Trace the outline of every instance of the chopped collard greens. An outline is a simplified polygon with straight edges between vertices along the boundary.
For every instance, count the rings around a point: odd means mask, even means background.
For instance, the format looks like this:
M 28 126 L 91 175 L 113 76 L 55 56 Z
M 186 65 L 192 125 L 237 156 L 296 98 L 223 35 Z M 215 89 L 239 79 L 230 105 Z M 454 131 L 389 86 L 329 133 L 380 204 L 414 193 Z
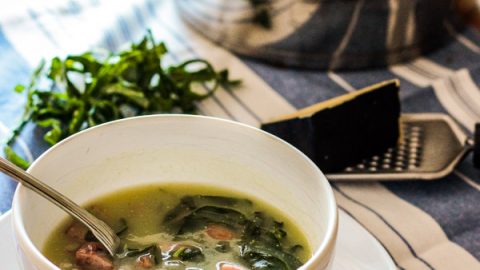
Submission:
M 173 233 L 180 237 L 184 234 L 192 233 L 200 231 L 213 225 L 218 226 L 222 226 L 231 231 L 236 237 L 236 248 L 232 247 L 225 241 L 219 241 L 217 247 L 220 252 L 227 250 L 230 252 L 236 252 L 238 257 L 247 265 L 252 269 L 257 270 L 263 269 L 290 270 L 297 269 L 303 264 L 295 254 L 303 247 L 299 245 L 286 246 L 283 240 L 287 237 L 287 233 L 283 229 L 283 223 L 275 221 L 269 216 L 261 212 L 247 213 L 242 213 L 237 209 L 247 209 L 243 206 L 251 204 L 249 200 L 236 199 L 216 196 L 185 196 L 178 205 L 167 214 L 163 221 L 163 225 Z
M 122 262 L 133 260 L 148 259 L 154 265 L 162 264 L 167 265 L 182 262 L 200 263 L 205 261 L 207 256 L 212 256 L 211 252 L 206 254 L 204 234 L 217 241 L 213 249 L 220 253 L 231 253 L 236 261 L 241 262 L 250 269 L 257 270 L 271 269 L 280 270 L 295 270 L 304 264 L 299 260 L 298 253 L 303 247 L 297 244 L 292 246 L 286 240 L 287 234 L 283 229 L 283 223 L 275 221 L 272 217 L 262 212 L 249 212 L 252 206 L 252 202 L 248 200 L 214 196 L 193 195 L 183 197 L 178 205 L 169 211 L 160 223 L 160 227 L 166 229 L 168 234 L 173 237 L 170 243 L 163 243 L 163 247 L 154 242 L 148 245 L 128 244 L 128 237 L 123 233 L 128 229 L 126 220 L 121 219 L 121 225 L 117 231 L 122 241 L 123 246 L 113 259 Z M 98 242 L 98 240 L 89 238 L 90 231 L 86 234 L 85 241 L 90 242 Z
M 120 247 L 112 257 L 88 229 L 77 221 L 68 220 L 56 229 L 47 240 L 42 253 L 62 270 L 145 270 L 248 270 L 290 270 L 299 269 L 312 255 L 309 243 L 295 221 L 269 205 L 250 197 L 209 186 L 198 185 L 190 184 L 169 184 L 165 186 L 147 185 L 113 193 L 93 202 L 86 207 L 90 212 L 107 223 L 116 232 L 120 239 Z
M 128 49 L 115 53 L 99 53 L 90 51 L 77 55 L 70 55 L 64 58 L 55 57 L 48 63 L 43 60 L 33 72 L 29 83 L 25 85 L 17 85 L 14 90 L 19 93 L 24 93 L 27 99 L 22 119 L 6 142 L 5 155 L 10 161 L 23 168 L 27 168 L 30 164 L 12 150 L 12 146 L 28 122 L 43 128 L 45 141 L 52 145 L 64 138 L 86 128 L 110 121 L 132 116 L 160 113 L 197 113 L 196 102 L 210 97 L 220 84 L 228 89 L 239 84 L 239 80 L 230 80 L 228 70 L 216 71 L 209 62 L 203 59 L 190 59 L 175 65 L 163 66 L 162 61 L 167 54 L 167 46 L 162 42 L 155 42 L 150 30 L 138 43 L 132 43 Z

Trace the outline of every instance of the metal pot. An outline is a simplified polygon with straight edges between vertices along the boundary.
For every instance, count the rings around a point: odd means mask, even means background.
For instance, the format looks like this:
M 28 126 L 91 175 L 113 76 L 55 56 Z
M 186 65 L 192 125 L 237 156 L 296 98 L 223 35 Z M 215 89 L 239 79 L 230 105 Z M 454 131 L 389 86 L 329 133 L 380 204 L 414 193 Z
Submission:
M 271 0 L 177 0 L 176 3 L 181 17 L 196 30 L 216 42 L 240 54 L 279 64 L 298 67 L 328 69 L 351 69 L 384 66 L 406 61 L 439 47 L 449 39 L 445 24 L 459 21 L 454 18 L 453 5 L 454 0 Z

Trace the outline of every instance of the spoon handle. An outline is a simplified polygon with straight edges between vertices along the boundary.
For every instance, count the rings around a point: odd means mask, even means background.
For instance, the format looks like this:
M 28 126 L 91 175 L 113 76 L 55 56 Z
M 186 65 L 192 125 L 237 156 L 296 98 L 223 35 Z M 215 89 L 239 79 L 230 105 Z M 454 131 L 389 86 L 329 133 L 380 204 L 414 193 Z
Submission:
M 56 205 L 83 224 L 90 230 L 105 247 L 111 255 L 114 255 L 117 250 L 120 243 L 120 240 L 113 230 L 106 224 L 81 207 L 71 200 L 36 178 L 32 175 L 26 172 L 9 161 L 0 157 L 0 170 L 12 178 Z

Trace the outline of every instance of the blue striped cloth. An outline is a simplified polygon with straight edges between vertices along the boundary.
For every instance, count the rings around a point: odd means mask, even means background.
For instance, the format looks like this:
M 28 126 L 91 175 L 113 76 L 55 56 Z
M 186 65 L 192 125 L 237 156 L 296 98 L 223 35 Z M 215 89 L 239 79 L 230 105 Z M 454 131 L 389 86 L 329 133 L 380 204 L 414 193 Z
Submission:
M 221 117 L 256 125 L 270 117 L 312 104 L 386 79 L 397 78 L 401 80 L 401 98 L 404 112 L 440 112 L 449 114 L 470 134 L 475 122 L 480 122 L 480 35 L 471 28 L 459 33 L 452 27 L 447 29 L 454 38 L 453 42 L 432 54 L 408 63 L 383 69 L 343 72 L 328 72 L 297 70 L 277 67 L 246 59 L 240 59 L 202 39 L 181 25 L 164 1 L 135 0 L 119 1 L 58 1 L 44 3 L 29 1 L 19 4 L 2 3 L 9 8 L 0 9 L 0 139 L 4 139 L 19 119 L 25 99 L 12 90 L 16 83 L 27 81 L 31 71 L 41 58 L 77 53 L 96 47 L 104 47 L 115 51 L 128 41 L 139 39 L 148 27 L 173 50 L 168 61 L 174 62 L 194 56 L 205 57 L 219 67 L 226 67 L 258 91 L 240 90 L 233 94 L 220 91 L 214 98 L 199 105 L 203 114 Z M 480 172 L 474 169 L 469 156 L 451 174 L 440 180 L 427 182 L 417 181 L 333 184 L 339 206 L 359 222 L 381 242 L 400 269 L 480 269 Z M 16 147 L 28 159 L 36 158 L 49 147 L 43 142 L 38 127 L 28 126 Z M 10 209 L 15 183 L 0 175 L 0 214 Z

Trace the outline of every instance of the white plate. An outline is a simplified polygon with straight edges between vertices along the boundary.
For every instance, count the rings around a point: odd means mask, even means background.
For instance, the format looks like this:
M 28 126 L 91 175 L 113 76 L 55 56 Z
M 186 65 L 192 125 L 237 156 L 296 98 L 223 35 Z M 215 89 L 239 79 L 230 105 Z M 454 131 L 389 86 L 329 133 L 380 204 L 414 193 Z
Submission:
M 20 270 L 16 258 L 16 249 L 14 244 L 12 228 L 11 219 L 11 212 L 9 211 L 0 216 L 0 239 L 2 239 L 0 242 L 0 262 L 2 262 L 2 266 L 4 269 L 15 270 Z
M 332 270 L 396 270 L 395 265 L 389 255 L 376 239 L 354 220 L 344 212 L 340 210 L 339 219 L 339 231 L 335 257 Z M 11 226 L 11 213 L 7 212 L 2 216 L 0 216 L 0 260 L 2 269 L 15 270 L 20 270 L 16 258 L 16 250 L 13 239 L 13 234 Z

